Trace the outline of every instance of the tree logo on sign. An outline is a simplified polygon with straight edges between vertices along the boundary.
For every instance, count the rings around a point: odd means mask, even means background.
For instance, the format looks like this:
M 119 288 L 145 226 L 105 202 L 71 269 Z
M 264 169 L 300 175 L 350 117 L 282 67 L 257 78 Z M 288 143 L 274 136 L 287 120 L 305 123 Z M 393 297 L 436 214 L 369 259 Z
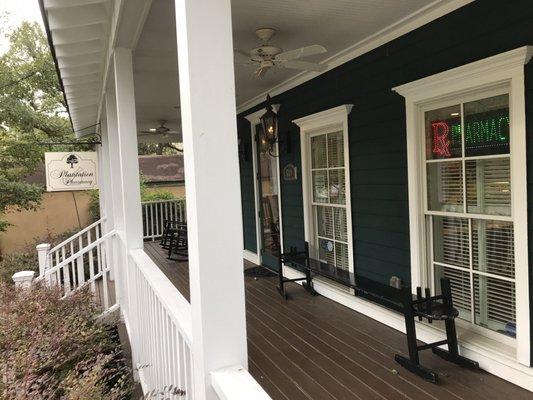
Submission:
M 76 155 L 72 154 L 70 155 L 69 155 L 66 161 L 67 164 L 70 164 L 70 168 L 73 168 L 73 165 L 78 163 L 78 159 Z

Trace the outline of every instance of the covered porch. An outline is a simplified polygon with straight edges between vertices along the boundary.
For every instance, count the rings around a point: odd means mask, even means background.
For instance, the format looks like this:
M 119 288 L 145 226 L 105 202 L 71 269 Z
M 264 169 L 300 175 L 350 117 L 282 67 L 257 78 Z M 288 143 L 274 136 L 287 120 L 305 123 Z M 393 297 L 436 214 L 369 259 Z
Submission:
M 394 360 L 395 353 L 407 354 L 407 342 L 404 334 L 322 296 L 312 296 L 296 283 L 287 286 L 292 298 L 286 301 L 281 298 L 276 288 L 277 277 L 245 277 L 246 314 L 249 369 L 251 374 L 274 400 L 393 399 L 442 399 L 487 400 L 509 398 L 518 400 L 531 398 L 531 393 L 484 371 L 472 371 L 444 361 L 430 352 L 425 352 L 421 359 L 423 364 L 439 373 L 439 385 L 432 384 L 400 367 Z M 190 297 L 188 263 L 184 261 L 175 261 L 167 259 L 167 251 L 161 247 L 159 241 L 144 242 L 144 250 L 187 301 Z M 256 266 L 244 260 L 244 269 Z
M 506 10 L 517 33 L 509 32 L 490 6 L 465 0 L 383 0 L 378 8 L 373 1 L 129 0 L 41 0 L 46 26 L 76 135 L 98 134 L 102 142 L 98 148 L 101 216 L 97 234 L 79 241 L 79 250 L 49 255 L 44 248 L 42 273 L 49 281 L 74 283 L 73 291 L 84 284 L 84 256 L 92 269 L 93 249 L 98 250 L 99 273 L 89 279 L 111 280 L 116 291 L 104 308 L 119 310 L 128 331 L 136 373 L 145 393 L 171 391 L 172 398 L 218 399 L 283 399 L 420 398 L 447 399 L 526 398 L 532 394 L 494 375 L 533 391 L 531 362 L 529 272 L 526 207 L 524 66 L 533 54 L 528 35 L 530 21 L 510 5 Z M 410 289 L 423 286 L 437 294 L 436 275 L 443 267 L 452 278 L 467 321 L 458 350 L 492 373 L 466 371 L 429 354 L 422 357 L 423 364 L 440 372 L 442 385 L 432 385 L 403 370 L 394 361 L 394 353 L 406 351 L 403 316 L 361 299 L 325 279 L 317 280 L 316 290 L 330 298 L 311 297 L 294 284 L 287 285 L 294 298 L 284 303 L 275 290 L 273 278 L 243 278 L 242 259 L 276 268 L 279 253 L 310 242 L 314 256 L 344 271 Z M 437 210 L 425 215 L 426 182 L 417 174 L 431 163 L 455 161 L 422 159 L 426 128 L 416 102 L 448 101 L 451 95 L 458 96 L 459 111 L 475 99 L 477 117 L 487 107 L 506 123 L 497 152 L 475 157 L 505 159 L 487 187 L 496 187 L 497 211 L 513 215 L 469 214 L 465 204 L 482 200 L 482 173 L 465 175 L 465 164 L 482 171 L 463 152 L 455 170 L 433 175 L 450 179 L 437 182 Z M 155 241 L 145 243 L 146 211 L 139 197 L 138 142 L 182 142 L 185 168 L 188 263 L 169 262 Z M 500 262 L 484 255 L 481 268 L 472 228 L 480 220 L 498 240 L 487 245 L 505 248 L 501 271 L 481 270 Z M 426 218 L 464 221 L 458 225 L 439 225 L 448 257 L 434 262 Z M 271 105 L 278 113 L 278 135 L 269 138 L 259 119 Z M 442 339 L 442 330 L 417 323 L 421 340 Z M 452 47 L 445 39 L 433 46 L 434 38 L 460 25 Z M 493 325 L 488 329 L 489 309 L 478 310 L 490 293 Z M 475 41 L 467 42 L 473 20 L 479 31 Z M 281 264 L 282 272 L 291 279 L 296 271 Z M 443 108 L 444 117 L 462 118 L 460 114 Z M 415 90 L 428 97 L 401 97 Z M 424 88 L 440 85 L 430 96 Z M 167 215 L 160 214 L 158 233 Z M 494 279 L 494 286 L 476 283 Z M 276 104 L 264 103 L 268 93 Z M 513 196 L 509 190 L 512 172 Z

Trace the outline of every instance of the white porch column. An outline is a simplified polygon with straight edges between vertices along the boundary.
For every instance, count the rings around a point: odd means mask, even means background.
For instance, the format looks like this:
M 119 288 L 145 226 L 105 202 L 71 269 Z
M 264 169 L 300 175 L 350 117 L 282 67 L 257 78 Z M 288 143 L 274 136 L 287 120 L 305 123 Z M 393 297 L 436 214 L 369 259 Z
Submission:
M 137 316 L 134 306 L 137 300 L 133 282 L 129 255 L 130 250 L 143 248 L 142 214 L 141 210 L 137 134 L 132 57 L 131 50 L 123 48 L 116 48 L 113 55 L 113 68 L 114 86 L 110 91 L 107 108 L 107 117 L 110 121 L 108 135 L 114 202 L 113 210 L 116 229 L 119 235 L 119 239 L 115 240 L 115 254 L 118 274 L 116 286 L 120 287 L 118 295 L 121 308 L 132 344 L 132 359 L 135 368 L 139 359 L 137 353 L 138 349 L 137 332 L 132 328 L 138 325 L 136 320 Z
M 100 179 L 100 212 L 101 216 L 106 216 L 106 220 L 104 224 L 104 228 L 105 232 L 109 232 L 115 228 L 114 200 L 116 195 L 113 190 L 112 174 L 110 154 L 109 134 L 110 128 L 110 122 L 107 116 L 108 101 L 114 100 L 114 96 L 111 100 L 108 99 L 109 94 L 106 94 L 104 106 L 105 106 L 104 112 L 102 117 L 100 133 L 101 133 L 101 144 L 99 153 Z M 114 253 L 113 248 L 107 241 L 105 250 L 108 264 L 110 265 L 110 279 L 115 280 L 116 270 L 116 263 L 117 257 Z M 115 287 L 116 294 L 118 297 L 118 287 Z M 112 120 L 116 127 L 116 117 Z M 102 198 L 102 190 L 104 194 Z
M 108 134 L 107 118 L 104 113 L 103 121 L 102 119 L 100 132 L 101 138 L 101 144 L 98 148 L 99 174 L 99 187 L 100 213 L 101 217 L 105 216 L 107 218 L 105 225 L 107 231 L 111 230 L 114 225 L 113 200 L 113 193 L 111 181 L 110 158 Z
M 142 215 L 140 197 L 140 183 L 138 157 L 138 147 L 133 76 L 132 53 L 130 49 L 116 48 L 113 54 L 114 66 L 116 109 L 116 114 L 118 145 L 118 154 L 109 155 L 113 157 L 118 157 L 120 172 L 120 184 L 118 188 L 122 189 L 122 201 L 124 237 L 128 250 L 142 248 L 143 244 Z
M 118 231 L 124 230 L 123 198 L 124 194 L 121 189 L 122 182 L 119 152 L 119 143 L 116 110 L 116 102 L 114 87 L 107 90 L 105 96 L 105 103 L 106 111 L 105 116 L 106 126 L 106 130 L 102 132 L 102 146 L 108 149 L 104 151 L 107 153 L 109 170 L 109 181 L 112 192 L 110 200 L 108 203 L 112 218 L 110 219 L 112 227 Z
M 175 0 L 178 50 L 179 76 L 184 152 L 189 248 L 189 258 L 195 388 L 195 399 L 216 399 L 211 383 L 210 373 L 223 367 L 238 365 L 247 368 L 247 352 L 243 265 L 242 251 L 243 247 L 241 204 L 238 156 L 230 0 Z

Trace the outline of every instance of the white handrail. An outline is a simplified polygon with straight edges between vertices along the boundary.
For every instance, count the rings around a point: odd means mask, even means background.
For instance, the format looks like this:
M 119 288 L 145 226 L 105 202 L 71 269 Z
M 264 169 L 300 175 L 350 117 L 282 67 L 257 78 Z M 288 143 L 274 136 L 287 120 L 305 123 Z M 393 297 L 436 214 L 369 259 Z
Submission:
M 140 204 L 149 204 L 160 203 L 179 202 L 185 202 L 185 199 L 183 198 L 177 198 L 175 199 L 168 199 L 156 200 L 144 201 Z
M 58 250 L 62 247 L 71 242 L 75 239 L 79 237 L 93 228 L 100 224 L 106 220 L 106 217 L 104 216 L 90 225 L 78 232 L 66 239 L 62 242 L 55 246 L 50 250 L 49 249 L 49 253 L 52 253 Z
M 79 248 L 75 253 L 73 244 L 74 240 L 70 240 L 70 255 L 67 257 L 65 249 L 65 245 L 61 245 L 61 262 L 58 255 L 56 265 L 45 268 L 43 273 L 38 280 L 44 280 L 46 284 L 60 286 L 64 297 L 69 295 L 88 285 L 95 301 L 101 306 L 103 312 L 105 313 L 118 308 L 117 295 L 113 296 L 114 287 L 109 285 L 109 281 L 111 272 L 111 264 L 109 260 L 110 253 L 109 240 L 118 233 L 114 230 L 109 232 L 97 238 L 93 241 L 91 237 L 91 231 L 87 230 L 87 239 L 85 247 L 81 236 L 77 236 Z M 59 255 L 59 251 L 54 254 Z
M 150 257 L 149 257 L 143 249 L 131 250 L 130 254 L 135 263 L 143 274 L 144 278 L 150 285 L 154 289 L 154 293 L 165 308 L 173 321 L 179 328 L 182 333 L 188 345 L 192 345 L 192 323 L 190 303 L 186 299 L 163 273 Z
M 121 270 L 120 275 L 123 279 L 120 289 L 122 301 L 121 306 L 129 336 L 134 364 L 138 371 L 140 381 L 146 398 L 164 398 L 186 400 L 193 398 L 192 318 L 190 305 L 187 301 L 148 255 L 141 248 L 128 252 L 128 262 L 120 266 Z
M 212 372 L 211 373 L 211 379 L 213 387 L 220 400 L 271 400 L 271 398 L 259 384 L 250 374 L 248 371 L 241 366 L 233 366 Z
M 45 276 L 53 273 L 67 265 L 90 251 L 109 238 L 113 236 L 117 233 L 114 229 L 99 238 L 87 246 L 83 248 L 74 254 L 70 256 L 56 265 L 50 268 L 45 271 Z

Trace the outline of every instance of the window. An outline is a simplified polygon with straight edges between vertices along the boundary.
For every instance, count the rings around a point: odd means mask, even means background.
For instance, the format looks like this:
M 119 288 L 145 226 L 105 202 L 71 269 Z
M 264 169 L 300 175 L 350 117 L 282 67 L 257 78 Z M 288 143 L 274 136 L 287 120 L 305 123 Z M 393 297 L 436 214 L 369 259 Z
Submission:
M 437 292 L 441 276 L 451 280 L 454 301 L 462 319 L 496 332 L 512 337 L 516 335 L 515 277 L 513 223 L 511 212 L 510 140 L 509 95 L 505 93 L 496 95 L 478 94 L 475 100 L 438 108 L 433 108 L 424 112 L 427 207 L 425 214 L 431 234 L 428 241 L 427 255 L 434 288 Z
M 397 87 L 393 90 L 405 97 L 408 164 L 409 210 L 411 257 L 411 286 L 430 286 L 437 292 L 440 276 L 450 277 L 455 305 L 459 308 L 462 327 L 487 338 L 469 337 L 477 346 L 508 354 L 513 351 L 518 362 L 530 366 L 530 330 L 528 272 L 526 155 L 525 124 L 524 65 L 531 59 L 533 48 L 527 46 L 465 65 Z
M 318 258 L 323 261 L 342 269 L 349 269 L 348 236 L 348 228 L 346 212 L 346 195 L 345 172 L 344 140 L 342 131 L 316 134 L 310 137 L 312 189 L 312 218 L 314 222 L 312 244 L 318 251 Z
M 353 259 L 351 223 L 351 213 L 349 189 L 349 163 L 347 151 L 347 115 L 351 109 L 351 105 L 338 107 L 293 121 L 300 127 L 302 154 L 302 171 L 304 192 L 305 229 L 306 239 L 309 243 L 312 256 L 339 268 L 353 271 Z

